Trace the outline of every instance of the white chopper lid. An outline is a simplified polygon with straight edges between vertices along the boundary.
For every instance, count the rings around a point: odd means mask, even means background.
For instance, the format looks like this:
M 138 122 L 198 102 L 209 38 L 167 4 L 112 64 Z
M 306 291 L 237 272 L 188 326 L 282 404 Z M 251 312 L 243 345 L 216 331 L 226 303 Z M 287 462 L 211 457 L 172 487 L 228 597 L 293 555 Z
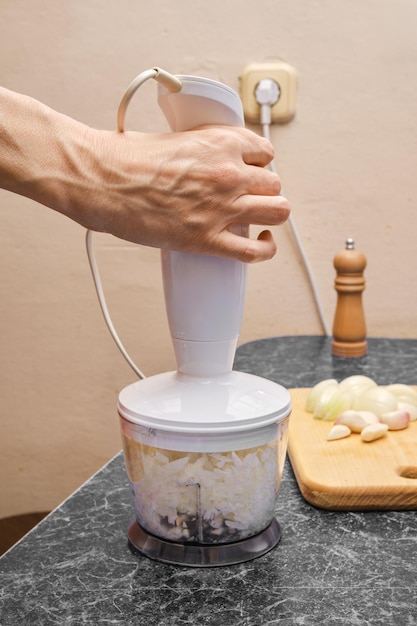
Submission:
M 134 383 L 126 387 L 120 392 L 118 406 L 119 413 L 128 420 L 145 427 L 180 433 L 210 434 L 219 433 L 237 433 L 279 422 L 287 417 L 291 410 L 291 400 L 289 392 L 282 386 L 267 379 L 240 372 L 233 371 L 225 375 L 208 378 L 193 377 L 177 372 L 163 373 Z

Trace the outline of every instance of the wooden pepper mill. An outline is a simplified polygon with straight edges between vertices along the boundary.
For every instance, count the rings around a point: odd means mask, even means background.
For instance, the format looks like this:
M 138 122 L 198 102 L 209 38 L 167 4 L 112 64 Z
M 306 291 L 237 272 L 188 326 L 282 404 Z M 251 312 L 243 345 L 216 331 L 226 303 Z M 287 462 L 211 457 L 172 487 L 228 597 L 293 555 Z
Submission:
M 362 293 L 365 288 L 365 281 L 363 273 L 366 266 L 366 256 L 355 249 L 353 239 L 349 238 L 346 242 L 346 248 L 334 256 L 334 266 L 336 270 L 335 288 L 337 292 L 337 302 L 333 326 L 332 355 L 346 357 L 358 357 L 367 355 L 366 326 L 362 300 Z

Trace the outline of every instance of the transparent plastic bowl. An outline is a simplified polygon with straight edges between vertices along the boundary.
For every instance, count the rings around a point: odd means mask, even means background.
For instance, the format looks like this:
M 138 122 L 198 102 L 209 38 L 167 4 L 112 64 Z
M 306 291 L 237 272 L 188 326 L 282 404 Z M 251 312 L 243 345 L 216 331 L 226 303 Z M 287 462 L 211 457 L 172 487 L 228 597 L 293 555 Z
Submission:
M 125 462 L 133 496 L 137 522 L 142 528 L 159 537 L 176 542 L 197 542 L 203 544 L 213 544 L 235 542 L 257 534 L 264 530 L 272 520 L 287 448 L 288 418 L 249 433 L 247 447 L 234 447 L 229 437 L 218 435 L 204 436 L 204 446 L 199 446 L 198 437 L 191 435 L 186 450 L 178 450 L 177 437 L 172 433 L 172 446 L 166 433 L 152 429 L 147 430 L 121 417 L 121 428 Z M 163 448 L 158 445 L 158 439 L 164 439 Z M 149 439 L 154 440 L 150 446 Z

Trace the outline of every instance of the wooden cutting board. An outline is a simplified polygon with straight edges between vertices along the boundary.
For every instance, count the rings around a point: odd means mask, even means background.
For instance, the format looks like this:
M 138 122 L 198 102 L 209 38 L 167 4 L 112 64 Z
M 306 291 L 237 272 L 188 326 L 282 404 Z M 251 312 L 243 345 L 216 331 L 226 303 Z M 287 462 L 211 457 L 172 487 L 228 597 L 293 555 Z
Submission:
M 309 389 L 291 389 L 293 407 L 289 422 L 289 438 L 288 451 L 291 462 L 301 493 L 307 501 L 318 507 L 331 510 L 410 510 L 417 509 L 417 421 L 410 423 L 407 429 L 400 431 L 389 431 L 385 437 L 370 443 L 361 442 L 360 435 L 353 434 L 347 438 L 328 442 L 326 436 L 333 423 L 315 419 L 304 408 Z

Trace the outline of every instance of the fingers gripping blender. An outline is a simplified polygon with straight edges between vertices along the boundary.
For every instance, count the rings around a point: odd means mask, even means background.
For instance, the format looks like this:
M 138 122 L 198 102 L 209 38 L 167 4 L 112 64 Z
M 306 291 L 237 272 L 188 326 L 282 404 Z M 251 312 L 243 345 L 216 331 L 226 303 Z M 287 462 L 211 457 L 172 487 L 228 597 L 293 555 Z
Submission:
M 281 533 L 274 511 L 287 445 L 287 428 L 291 405 L 288 391 L 276 383 L 232 369 L 242 316 L 246 281 L 246 264 L 234 260 L 163 250 L 161 254 L 164 290 L 168 320 L 177 362 L 177 370 L 139 380 L 120 391 L 118 404 L 125 460 L 134 502 L 136 518 L 127 531 L 130 544 L 141 553 L 163 562 L 192 566 L 228 565 L 249 560 L 267 552 L 279 542 Z M 244 125 L 242 106 L 237 94 L 222 83 L 194 76 L 172 76 L 155 67 L 148 76 L 158 79 L 158 102 L 173 131 L 183 131 L 204 124 Z M 119 109 L 119 129 L 123 129 L 123 118 L 129 101 L 141 80 L 136 79 L 126 93 Z M 233 226 L 235 233 L 247 236 L 248 225 Z

